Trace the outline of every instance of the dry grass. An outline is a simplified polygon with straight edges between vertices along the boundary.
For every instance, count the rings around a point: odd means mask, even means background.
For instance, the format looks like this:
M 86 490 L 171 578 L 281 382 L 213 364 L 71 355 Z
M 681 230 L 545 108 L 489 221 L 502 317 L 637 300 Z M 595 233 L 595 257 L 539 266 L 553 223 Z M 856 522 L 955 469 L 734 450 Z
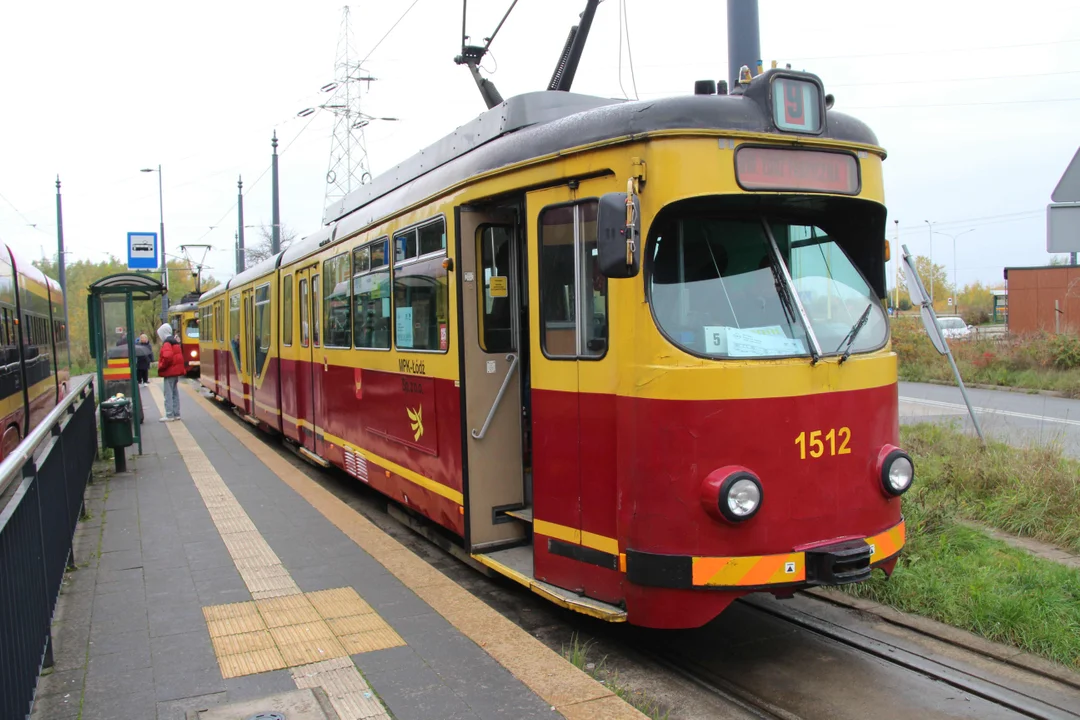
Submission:
M 851 593 L 935 619 L 1080 669 L 1080 571 L 1014 549 L 958 521 L 974 519 L 1010 532 L 1080 549 L 1080 464 L 1060 457 L 1053 449 L 1018 450 L 993 442 L 984 451 L 977 441 L 957 431 L 935 425 L 903 426 L 902 441 L 916 462 L 916 484 L 903 500 L 908 539 L 891 580 L 877 577 L 866 583 L 845 588 Z
M 965 383 L 971 383 L 1061 392 L 1070 397 L 1080 397 L 1080 335 L 1038 333 L 1025 336 L 1005 336 L 1001 339 L 956 340 L 949 343 Z M 900 377 L 904 380 L 954 382 L 953 374 L 945 357 L 936 353 L 917 316 L 903 316 L 894 320 L 892 326 L 892 345 L 898 356 Z

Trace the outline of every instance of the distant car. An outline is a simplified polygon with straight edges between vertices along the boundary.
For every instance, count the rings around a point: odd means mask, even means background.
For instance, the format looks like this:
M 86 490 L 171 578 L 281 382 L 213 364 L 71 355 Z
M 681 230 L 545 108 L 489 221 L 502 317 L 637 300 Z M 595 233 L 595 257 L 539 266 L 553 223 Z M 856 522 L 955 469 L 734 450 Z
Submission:
M 966 324 L 963 319 L 957 316 L 938 317 L 938 324 L 945 338 L 950 339 L 962 339 L 970 337 L 973 331 L 972 326 Z

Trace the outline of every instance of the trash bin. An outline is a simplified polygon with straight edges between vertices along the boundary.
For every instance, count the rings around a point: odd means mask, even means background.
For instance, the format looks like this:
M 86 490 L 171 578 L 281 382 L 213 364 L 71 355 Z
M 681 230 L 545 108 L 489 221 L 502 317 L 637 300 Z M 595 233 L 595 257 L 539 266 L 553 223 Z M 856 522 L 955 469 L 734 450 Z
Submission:
M 126 397 L 113 397 L 101 403 L 100 408 L 102 420 L 102 441 L 103 447 L 112 448 L 123 448 L 131 446 L 134 442 L 132 423 L 132 401 Z

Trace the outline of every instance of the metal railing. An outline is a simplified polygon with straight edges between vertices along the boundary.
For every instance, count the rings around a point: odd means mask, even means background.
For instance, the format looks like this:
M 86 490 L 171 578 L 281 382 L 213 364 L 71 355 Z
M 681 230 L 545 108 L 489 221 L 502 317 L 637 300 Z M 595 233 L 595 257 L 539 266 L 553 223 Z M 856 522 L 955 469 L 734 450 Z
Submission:
M 52 665 L 51 623 L 64 574 L 71 557 L 73 534 L 82 510 L 85 488 L 91 473 L 98 442 L 93 377 L 84 377 L 36 428 L 0 464 L 0 718 L 24 718 L 30 715 L 41 669 Z

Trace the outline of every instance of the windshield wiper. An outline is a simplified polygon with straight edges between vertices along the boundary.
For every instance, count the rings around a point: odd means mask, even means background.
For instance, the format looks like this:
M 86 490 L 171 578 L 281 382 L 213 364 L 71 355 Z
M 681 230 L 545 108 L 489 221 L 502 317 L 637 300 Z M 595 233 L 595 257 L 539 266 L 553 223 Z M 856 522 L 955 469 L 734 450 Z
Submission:
M 838 364 L 842 364 L 847 360 L 851 353 L 851 349 L 856 338 L 859 333 L 866 324 L 872 308 L 872 302 L 867 307 L 837 348 L 836 352 L 839 352 L 842 347 L 846 348 L 840 359 Z
M 816 338 L 810 328 L 809 319 L 798 297 L 792 281 L 782 260 L 779 249 L 768 223 L 762 217 L 761 222 L 772 251 L 768 255 L 778 292 L 786 314 L 794 322 L 796 310 L 801 318 L 811 357 L 811 366 L 816 365 L 820 360 L 821 355 Z

